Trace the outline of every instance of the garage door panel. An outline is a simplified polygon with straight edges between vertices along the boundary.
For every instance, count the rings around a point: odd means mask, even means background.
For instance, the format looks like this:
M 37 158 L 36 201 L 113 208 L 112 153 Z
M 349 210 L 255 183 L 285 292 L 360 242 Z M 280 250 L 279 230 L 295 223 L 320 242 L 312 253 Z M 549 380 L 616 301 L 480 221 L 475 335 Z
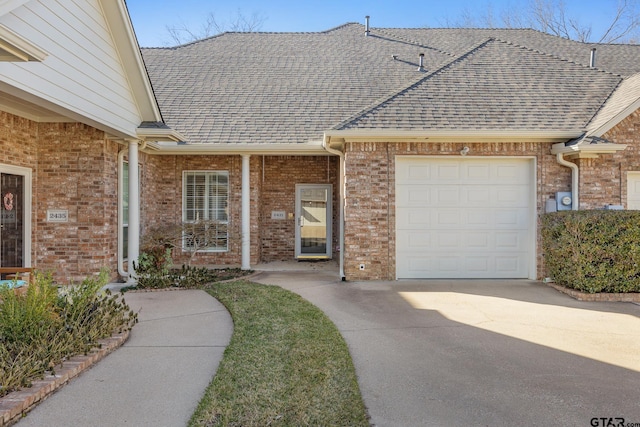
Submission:
M 432 230 L 419 232 L 406 230 L 398 232 L 397 244 L 399 248 L 398 255 L 413 255 L 425 258 L 436 256 L 443 251 L 454 250 L 470 254 L 475 254 L 485 252 L 499 253 L 526 252 L 529 244 L 528 233 L 523 231 L 513 232 L 497 232 L 493 230 L 475 230 L 471 232 L 456 230 Z
M 532 203 L 534 193 L 532 161 L 527 159 L 478 159 L 470 158 L 458 159 L 422 158 L 398 157 L 396 165 L 396 259 L 397 277 L 402 278 L 528 278 L 533 253 L 532 234 L 530 230 L 534 213 Z
M 496 254 L 489 254 L 474 256 L 461 256 L 454 254 L 442 253 L 427 260 L 414 256 L 408 256 L 398 261 L 398 267 L 410 272 L 405 278 L 427 278 L 441 279 L 446 278 L 457 279 L 482 278 L 488 275 L 492 278 L 508 278 L 521 277 L 523 269 L 521 258 L 518 254 L 511 256 L 493 256 Z

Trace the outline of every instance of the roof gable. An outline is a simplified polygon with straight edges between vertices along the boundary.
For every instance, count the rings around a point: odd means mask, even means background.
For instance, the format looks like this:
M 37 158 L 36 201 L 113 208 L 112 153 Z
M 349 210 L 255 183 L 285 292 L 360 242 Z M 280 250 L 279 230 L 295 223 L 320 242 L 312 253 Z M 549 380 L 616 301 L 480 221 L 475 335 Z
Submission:
M 422 80 L 387 100 L 335 128 L 339 130 L 356 129 L 445 130 L 539 130 L 572 131 L 584 128 L 621 79 L 617 76 L 588 68 L 507 43 L 490 39 L 444 67 L 426 76 Z

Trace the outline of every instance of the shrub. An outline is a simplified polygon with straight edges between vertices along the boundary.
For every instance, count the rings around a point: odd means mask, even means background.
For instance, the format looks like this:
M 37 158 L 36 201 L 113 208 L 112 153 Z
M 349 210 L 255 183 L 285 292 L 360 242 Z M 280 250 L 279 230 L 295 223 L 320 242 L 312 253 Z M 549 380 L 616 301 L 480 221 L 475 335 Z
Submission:
M 29 386 L 32 380 L 39 378 L 71 356 L 86 353 L 98 344 L 98 340 L 132 327 L 137 320 L 137 315 L 130 311 L 124 300 L 107 292 L 103 293 L 99 290 L 107 283 L 108 275 L 104 270 L 100 276 L 86 279 L 79 285 L 71 286 L 61 293 L 53 284 L 50 276 L 36 274 L 35 281 L 28 288 L 26 294 L 20 295 L 7 288 L 0 289 L 0 397 L 21 387 Z
M 169 268 L 172 262 L 171 257 L 171 248 L 155 247 L 146 249 L 138 256 L 138 263 L 134 263 L 134 269 L 136 273 L 136 279 L 139 287 L 144 288 L 165 288 L 172 285 L 172 278 L 170 274 Z
M 542 216 L 542 244 L 547 272 L 558 284 L 588 293 L 605 292 L 640 292 L 640 211 L 619 211 L 595 210 L 593 211 L 573 211 L 550 213 Z

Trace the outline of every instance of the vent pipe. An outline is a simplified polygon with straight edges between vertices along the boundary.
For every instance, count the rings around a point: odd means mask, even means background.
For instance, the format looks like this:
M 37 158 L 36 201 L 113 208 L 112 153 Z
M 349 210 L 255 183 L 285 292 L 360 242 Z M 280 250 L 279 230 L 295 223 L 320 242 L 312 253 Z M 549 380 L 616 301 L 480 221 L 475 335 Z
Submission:
M 370 28 L 369 23 L 370 16 L 365 16 L 365 36 L 369 36 L 370 32 Z
M 596 64 L 596 49 L 595 47 L 591 49 L 590 62 L 590 68 L 595 68 Z
M 424 53 L 420 53 L 419 56 L 419 66 L 418 71 L 422 72 L 423 70 L 424 72 Z

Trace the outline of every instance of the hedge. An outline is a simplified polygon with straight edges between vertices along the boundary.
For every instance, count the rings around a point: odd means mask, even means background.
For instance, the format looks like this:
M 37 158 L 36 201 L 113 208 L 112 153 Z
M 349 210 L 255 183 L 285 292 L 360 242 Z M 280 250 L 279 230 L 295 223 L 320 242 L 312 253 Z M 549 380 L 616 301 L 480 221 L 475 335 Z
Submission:
M 542 245 L 547 273 L 557 284 L 588 293 L 619 293 L 640 292 L 640 211 L 623 211 L 594 210 L 590 211 L 569 211 L 544 214 L 541 218 Z

